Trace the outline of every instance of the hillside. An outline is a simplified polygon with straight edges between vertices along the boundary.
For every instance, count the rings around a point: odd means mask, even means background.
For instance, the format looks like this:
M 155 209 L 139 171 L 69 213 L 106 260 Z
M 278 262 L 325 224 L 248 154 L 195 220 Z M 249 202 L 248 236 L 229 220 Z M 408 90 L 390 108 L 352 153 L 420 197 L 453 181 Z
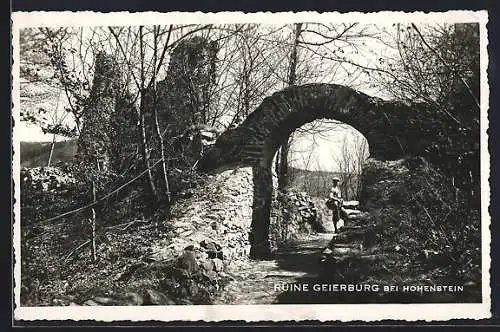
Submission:
M 27 167 L 29 168 L 46 166 L 49 158 L 51 146 L 51 142 L 20 142 L 20 159 L 21 167 Z M 71 140 L 56 142 L 52 158 L 52 164 L 56 164 L 60 162 L 66 162 L 72 160 L 76 153 L 77 148 L 76 139 Z

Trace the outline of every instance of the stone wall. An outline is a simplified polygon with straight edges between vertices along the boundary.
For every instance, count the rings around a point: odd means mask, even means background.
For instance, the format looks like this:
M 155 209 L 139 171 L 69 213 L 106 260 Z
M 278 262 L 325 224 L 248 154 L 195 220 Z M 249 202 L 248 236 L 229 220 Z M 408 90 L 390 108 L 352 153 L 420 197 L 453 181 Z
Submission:
M 174 235 L 163 242 L 155 245 L 154 251 L 159 259 L 170 259 L 177 256 L 187 247 L 201 248 L 203 241 L 215 242 L 217 247 L 221 248 L 221 256 L 226 263 L 247 259 L 250 253 L 250 245 L 249 236 L 251 232 L 254 197 L 253 176 L 251 168 L 241 168 L 233 170 L 229 170 L 210 176 L 206 182 L 194 191 L 191 197 L 179 201 L 173 206 L 169 220 Z M 275 196 L 270 207 L 275 218 L 272 226 L 286 228 L 286 234 L 272 237 L 273 244 L 284 241 L 300 232 L 314 232 L 314 222 L 322 221 L 313 214 L 316 208 L 309 197 L 304 193 L 289 192 L 286 198 L 289 208 L 289 216 L 285 217 L 281 213 L 282 209 L 274 204 L 278 201 Z
M 30 225 L 41 220 L 66 212 L 74 205 L 77 200 L 74 194 L 78 184 L 73 173 L 70 170 L 57 167 L 38 167 L 34 168 L 23 168 L 20 172 L 20 191 L 21 223 L 23 226 Z
M 177 256 L 188 246 L 201 247 L 203 241 L 213 241 L 220 247 L 223 260 L 227 263 L 247 257 L 250 249 L 248 238 L 251 220 L 253 199 L 252 186 L 252 173 L 249 167 L 224 172 L 211 176 L 206 183 L 196 190 L 192 197 L 180 201 L 172 207 L 171 216 L 172 228 L 174 232 L 173 238 L 166 239 L 164 243 L 155 245 L 153 250 L 160 259 L 170 259 Z
M 180 42 L 172 52 L 166 77 L 163 81 L 158 82 L 157 86 L 158 92 L 158 107 L 160 119 L 164 127 L 168 124 L 175 124 L 179 130 L 183 130 L 193 125 L 203 124 L 207 124 L 207 117 L 212 105 L 212 89 L 215 83 L 215 70 L 216 56 L 218 49 L 217 43 L 202 37 L 193 37 Z
M 74 186 L 76 181 L 72 173 L 57 167 L 36 167 L 34 168 L 24 168 L 20 170 L 21 188 L 22 191 L 58 192 L 58 193 Z
M 146 103 L 151 117 L 153 113 L 152 107 L 156 107 L 160 131 L 165 131 L 164 137 L 169 138 L 184 136 L 186 132 L 198 127 L 211 124 L 209 120 L 213 107 L 215 79 L 215 71 L 216 55 L 218 50 L 217 43 L 201 37 L 193 37 L 180 42 L 172 52 L 166 77 L 164 80 L 158 82 L 156 88 L 156 97 L 151 93 L 150 100 Z M 179 167 L 183 163 L 190 166 L 199 158 L 202 152 L 200 146 L 189 141 L 173 139 L 171 143 L 166 146 L 166 154 L 173 155 L 180 160 L 176 166 Z M 154 126 L 154 119 L 145 120 Z M 155 134 L 152 139 L 156 139 Z
M 216 54 L 218 49 L 216 43 L 201 37 L 191 37 L 179 42 L 169 55 L 168 69 L 165 78 L 157 81 L 147 87 L 141 97 L 141 107 L 143 108 L 145 129 L 149 147 L 151 164 L 165 156 L 167 170 L 178 169 L 188 173 L 204 151 L 204 141 L 214 139 L 205 135 L 212 135 L 215 130 L 207 125 L 209 115 L 212 109 L 213 89 L 215 82 L 215 72 Z M 156 181 L 156 186 L 160 192 L 173 189 L 164 187 L 162 167 L 152 168 L 153 177 Z M 174 176 L 184 179 L 181 173 Z M 164 138 L 161 143 L 158 133 Z M 163 142 L 163 152 L 161 147 Z

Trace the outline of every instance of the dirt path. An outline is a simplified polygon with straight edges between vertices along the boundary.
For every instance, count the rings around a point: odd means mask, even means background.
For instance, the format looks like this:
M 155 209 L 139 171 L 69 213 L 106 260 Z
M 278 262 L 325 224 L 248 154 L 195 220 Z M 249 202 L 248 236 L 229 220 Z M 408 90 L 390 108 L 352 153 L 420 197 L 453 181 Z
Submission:
M 283 293 L 282 283 L 290 284 L 309 279 L 313 280 L 318 277 L 321 267 L 319 259 L 322 251 L 329 243 L 332 238 L 332 234 L 317 234 L 304 236 L 291 242 L 287 245 L 280 248 L 277 252 L 274 260 L 266 261 L 249 261 L 242 263 L 233 269 L 230 273 L 234 279 L 224 290 L 216 300 L 215 304 L 265 304 L 278 303 L 282 302 L 280 295 Z

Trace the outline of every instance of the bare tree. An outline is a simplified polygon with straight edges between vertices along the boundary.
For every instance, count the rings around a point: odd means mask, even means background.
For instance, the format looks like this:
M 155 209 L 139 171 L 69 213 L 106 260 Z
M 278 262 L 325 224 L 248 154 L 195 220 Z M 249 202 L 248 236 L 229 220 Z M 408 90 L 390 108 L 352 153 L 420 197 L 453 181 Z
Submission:
M 57 140 L 58 136 L 72 137 L 76 134 L 73 130 L 69 129 L 68 125 L 65 125 L 65 121 L 68 116 L 69 112 L 65 110 L 59 110 L 60 102 L 60 95 L 58 95 L 56 100 L 56 104 L 54 109 L 48 112 L 49 122 L 42 126 L 42 130 L 44 133 L 48 133 L 52 134 L 52 138 L 48 161 L 47 162 L 47 166 L 50 167 L 52 161 L 54 150 Z
M 353 136 L 351 132 L 349 135 L 345 134 L 343 139 L 342 146 L 340 153 L 334 153 L 333 158 L 338 170 L 341 184 L 342 195 L 346 199 L 358 198 L 360 187 L 360 177 L 364 162 L 368 156 L 368 148 L 366 139 L 360 135 Z M 347 138 L 351 136 L 351 140 Z
M 282 78 L 276 75 L 280 70 L 276 68 L 282 66 L 286 59 L 286 55 L 276 51 L 276 46 L 265 38 L 273 38 L 278 35 L 282 27 L 275 28 L 268 30 L 254 24 L 240 25 L 232 27 L 233 34 L 227 35 L 225 48 L 221 50 L 223 61 L 218 64 L 219 74 L 223 79 L 224 86 L 220 86 L 221 94 L 218 108 L 225 111 L 229 119 L 226 126 L 234 126 L 240 123 L 261 101 L 269 92 L 280 87 Z M 228 54 L 233 55 L 227 59 Z

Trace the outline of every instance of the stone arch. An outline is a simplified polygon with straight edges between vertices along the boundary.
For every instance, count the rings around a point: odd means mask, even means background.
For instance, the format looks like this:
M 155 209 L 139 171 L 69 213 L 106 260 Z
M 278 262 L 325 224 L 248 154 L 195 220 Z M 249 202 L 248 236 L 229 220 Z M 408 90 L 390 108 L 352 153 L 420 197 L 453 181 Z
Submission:
M 226 131 L 217 140 L 213 147 L 206 152 L 199 163 L 199 169 L 206 171 L 251 166 L 253 170 L 254 196 L 251 237 L 251 257 L 264 258 L 269 254 L 269 222 L 273 189 L 271 167 L 273 158 L 278 148 L 293 131 L 305 124 L 317 119 L 334 119 L 349 124 L 365 136 L 369 144 L 371 157 L 384 160 L 396 159 L 406 155 L 418 154 L 420 149 L 418 137 L 419 132 L 413 128 L 414 121 L 427 110 L 423 105 L 407 105 L 400 102 L 388 101 L 366 95 L 349 87 L 331 84 L 310 84 L 299 86 L 291 86 L 264 99 L 260 106 L 245 119 L 238 127 Z

